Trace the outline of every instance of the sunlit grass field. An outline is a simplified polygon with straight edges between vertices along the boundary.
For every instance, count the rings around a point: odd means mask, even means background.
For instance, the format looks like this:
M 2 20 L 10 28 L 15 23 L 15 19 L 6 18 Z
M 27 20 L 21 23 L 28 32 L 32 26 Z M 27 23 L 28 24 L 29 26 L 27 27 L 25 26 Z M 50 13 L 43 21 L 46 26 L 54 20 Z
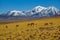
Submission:
M 32 20 L 22 21 L 21 23 L 21 21 L 9 23 L 0 23 L 0 40 L 60 40 L 60 17 L 58 15 L 58 17 L 44 18 Z

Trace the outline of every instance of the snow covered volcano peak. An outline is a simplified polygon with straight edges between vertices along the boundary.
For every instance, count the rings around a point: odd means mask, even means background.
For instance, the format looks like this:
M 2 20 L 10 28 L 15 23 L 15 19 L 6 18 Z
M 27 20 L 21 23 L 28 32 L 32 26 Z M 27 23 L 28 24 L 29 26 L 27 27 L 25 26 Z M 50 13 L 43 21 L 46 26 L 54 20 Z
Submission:
M 46 7 L 40 6 L 36 6 L 35 9 L 39 9 L 38 8 L 42 9 L 46 9 Z
M 52 6 L 48 7 L 47 9 L 57 10 L 58 12 L 58 9 L 56 7 Z
M 17 10 L 11 10 L 14 12 L 19 11 Z
M 59 16 L 60 13 L 59 12 L 60 10 L 53 6 L 51 6 L 47 8 L 48 12 L 49 12 L 49 11 L 54 13 L 55 15 L 58 14 Z
M 9 16 L 21 16 L 26 14 L 22 12 L 24 11 L 13 10 L 12 11 L 8 11 L 7 14 Z
M 37 6 L 34 8 L 32 9 L 36 12 L 39 12 L 48 8 L 40 6 Z

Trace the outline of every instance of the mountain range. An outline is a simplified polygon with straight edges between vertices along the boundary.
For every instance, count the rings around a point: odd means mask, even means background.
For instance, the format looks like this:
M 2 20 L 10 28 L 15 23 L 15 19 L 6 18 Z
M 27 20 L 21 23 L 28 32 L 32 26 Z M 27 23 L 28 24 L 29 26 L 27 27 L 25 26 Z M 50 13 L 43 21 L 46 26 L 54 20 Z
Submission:
M 32 9 L 33 10 L 27 11 L 23 11 L 15 10 L 9 11 L 3 14 L 0 14 L 0 19 L 19 19 L 32 18 L 39 18 L 46 17 L 59 16 L 60 14 L 60 10 L 55 7 L 52 6 L 48 7 L 37 6 Z

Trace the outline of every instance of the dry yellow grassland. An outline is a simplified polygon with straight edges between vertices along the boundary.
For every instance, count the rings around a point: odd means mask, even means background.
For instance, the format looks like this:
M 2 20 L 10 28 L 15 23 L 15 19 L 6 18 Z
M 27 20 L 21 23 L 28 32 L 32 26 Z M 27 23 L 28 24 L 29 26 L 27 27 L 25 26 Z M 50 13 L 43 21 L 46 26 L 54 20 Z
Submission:
M 60 17 L 52 17 L 50 18 L 43 18 L 36 20 L 38 19 L 34 20 L 25 21 L 19 22 L 9 23 L 7 24 L 8 23 L 4 24 L 6 23 L 1 24 L 0 22 L 0 40 L 60 40 Z

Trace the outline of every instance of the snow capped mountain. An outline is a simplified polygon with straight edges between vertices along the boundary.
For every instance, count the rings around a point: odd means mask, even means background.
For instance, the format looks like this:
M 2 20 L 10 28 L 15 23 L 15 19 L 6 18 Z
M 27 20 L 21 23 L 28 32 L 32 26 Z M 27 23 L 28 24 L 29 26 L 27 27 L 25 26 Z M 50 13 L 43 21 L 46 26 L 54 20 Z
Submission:
M 43 10 L 48 9 L 46 8 L 41 6 L 37 6 L 35 7 L 31 10 L 25 13 L 28 15 L 29 16 L 30 16 L 40 12 Z
M 23 11 L 20 11 L 14 10 L 12 11 L 8 11 L 6 15 L 9 16 L 25 16 L 25 12 L 24 14 Z
M 6 14 L 0 15 L 0 17 L 4 17 L 5 19 L 5 17 L 12 18 L 10 17 L 16 18 L 14 17 L 19 18 L 26 17 L 31 18 L 29 17 L 34 18 L 38 17 L 36 18 L 44 17 L 49 17 L 53 16 L 60 15 L 60 10 L 52 6 L 48 7 L 36 6 L 36 7 L 29 11 L 20 11 L 16 10 L 8 11 Z
M 46 8 L 54 13 L 52 14 L 56 14 L 59 15 L 60 13 L 57 13 L 60 11 L 56 8 L 54 7 L 48 7 L 50 8 Z M 48 12 L 48 11 L 47 10 L 47 12 Z
M 37 13 L 42 11 L 43 10 L 48 9 L 46 8 L 41 6 L 37 6 L 31 10 L 35 11 Z
M 46 8 L 44 7 L 38 6 L 36 7 L 32 10 L 33 14 L 32 16 L 35 17 L 48 17 L 58 15 L 60 15 L 59 10 L 58 9 L 54 7 L 50 7 Z

